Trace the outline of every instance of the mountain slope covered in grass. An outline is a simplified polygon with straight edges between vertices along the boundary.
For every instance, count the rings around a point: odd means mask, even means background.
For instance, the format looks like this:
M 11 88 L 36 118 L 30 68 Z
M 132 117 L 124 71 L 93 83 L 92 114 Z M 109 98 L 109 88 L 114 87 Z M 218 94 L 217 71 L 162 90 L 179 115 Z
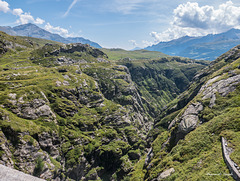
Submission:
M 108 55 L 109 59 L 114 60 L 121 60 L 123 59 L 128 60 L 126 59 L 132 60 L 136 60 L 151 59 L 155 59 L 164 57 L 168 57 L 168 55 L 156 51 L 140 50 L 129 51 L 121 49 L 110 49 L 102 48 L 104 49 L 100 49 Z
M 135 60 L 128 69 L 128 62 L 113 61 L 102 51 L 83 44 L 61 44 L 46 40 L 24 37 L 14 37 L 0 31 L 0 145 L 0 163 L 32 175 L 49 180 L 59 179 L 64 180 L 126 180 L 130 178 L 129 173 L 133 171 L 134 165 L 147 153 L 150 143 L 147 137 L 155 120 L 159 115 L 159 109 L 163 104 L 151 104 L 151 100 L 157 101 L 156 93 L 150 89 L 144 90 L 141 84 L 145 78 L 149 85 L 155 84 L 160 87 L 153 88 L 162 89 L 158 76 L 149 81 L 149 76 L 143 76 L 144 72 L 159 71 L 160 77 L 165 77 L 165 70 L 175 70 L 187 81 L 182 82 L 180 87 L 173 85 L 174 80 L 164 79 L 169 87 L 164 88 L 165 94 L 177 94 L 182 91 L 193 77 L 195 72 L 206 66 L 206 62 L 196 61 L 179 58 Z M 138 65 L 144 68 L 140 71 L 141 81 L 135 78 L 133 66 L 138 69 Z M 175 97 L 169 99 L 159 96 L 159 99 L 164 99 L 164 105 Z
M 240 106 L 240 46 L 238 45 L 212 62 L 209 66 L 200 71 L 194 78 L 189 88 L 168 105 L 155 122 L 153 128 L 148 136 L 148 140 L 152 143 L 148 153 L 135 165 L 134 172 L 132 172 L 132 180 L 152 180 L 156 179 L 171 180 L 234 180 L 224 160 L 222 153 L 221 137 L 227 138 L 227 145 L 231 151 L 229 152 L 231 160 L 235 163 L 236 167 L 240 165 L 239 159 L 240 147 L 240 116 L 239 112 Z
M 132 79 L 138 86 L 141 95 L 156 108 L 160 111 L 171 101 L 184 91 L 192 80 L 197 71 L 205 67 L 209 64 L 209 61 L 198 61 L 184 58 L 176 57 L 167 57 L 165 58 L 159 58 L 151 60 L 145 60 L 147 59 L 139 60 L 120 60 L 116 63 L 127 66 L 132 76 Z

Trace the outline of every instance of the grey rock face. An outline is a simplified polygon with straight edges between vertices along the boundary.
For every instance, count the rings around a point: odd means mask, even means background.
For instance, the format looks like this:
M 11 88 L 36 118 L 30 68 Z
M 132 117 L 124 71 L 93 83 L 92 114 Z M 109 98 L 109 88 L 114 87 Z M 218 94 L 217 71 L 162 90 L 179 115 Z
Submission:
M 170 145 L 172 146 L 176 145 L 179 140 L 184 138 L 187 134 L 195 129 L 198 125 L 200 123 L 198 115 L 203 109 L 203 105 L 199 102 L 195 103 L 193 103 L 189 105 L 182 115 L 182 116 L 175 118 L 171 123 L 168 128 L 169 129 L 171 129 L 176 123 L 180 123 L 178 125 L 173 131 L 169 140 L 170 141 Z
M 57 64 L 62 65 L 70 65 L 76 63 L 87 63 L 87 61 L 83 59 L 79 60 L 75 60 L 70 58 L 66 58 L 65 56 L 58 58 L 56 62 Z
M 154 155 L 152 147 L 151 147 L 148 152 L 145 160 L 144 167 L 147 167 L 151 161 L 151 159 L 152 159 Z
M 97 58 L 97 61 L 100 62 L 109 63 L 109 61 L 105 59 L 101 58 Z
M 54 174 L 53 170 L 55 170 L 55 166 L 53 165 L 47 152 L 43 151 L 40 147 L 39 143 L 36 140 L 32 139 L 31 141 L 31 138 L 28 133 L 21 133 L 18 135 L 19 143 L 17 147 L 16 146 L 16 150 L 14 153 L 14 157 L 18 158 L 18 163 L 17 161 L 16 165 L 19 169 L 19 170 L 23 171 L 32 175 L 34 174 L 40 176 L 38 177 L 46 179 L 50 179 L 54 178 Z M 40 170 L 36 171 L 36 163 L 39 158 L 43 164 L 43 166 Z
M 51 110 L 51 108 L 47 105 L 45 100 L 41 99 L 33 99 L 32 101 L 28 102 L 20 103 L 22 102 L 18 100 L 18 102 L 12 101 L 13 105 L 17 107 L 16 108 L 12 108 L 12 111 L 20 117 L 27 119 L 37 119 L 41 117 L 45 117 L 47 121 L 51 121 L 55 120 L 55 115 Z
M 186 134 L 195 129 L 197 126 L 198 120 L 199 122 L 198 113 L 201 112 L 203 109 L 203 105 L 201 103 L 197 102 L 190 105 L 188 107 L 182 116 L 180 120 L 181 120 L 179 125 L 178 126 L 178 132 L 184 134 Z
M 43 181 L 45 180 L 29 175 L 14 169 L 7 167 L 3 165 L 0 165 L 0 180 L 3 181 L 17 181 L 15 180 L 20 181 Z
M 6 40 L 0 40 L 0 55 L 3 54 L 4 54 L 10 50 L 10 49 L 14 49 L 18 47 L 21 48 L 26 48 L 26 46 L 21 45 L 17 43 L 14 43 L 10 41 Z
M 0 160 L 0 164 L 3 164 L 7 166 L 12 168 L 14 167 L 14 163 L 12 159 L 12 154 L 9 148 L 10 145 L 7 139 L 1 129 L 0 130 L 0 150 L 4 151 L 3 152 L 3 153 L 0 158 L 1 158 Z
M 10 105 L 8 105 L 12 111 L 14 113 L 18 115 L 19 117 L 27 119 L 37 119 L 41 117 L 44 118 L 45 121 L 55 121 L 56 117 L 54 113 L 52 111 L 49 105 L 49 102 L 46 96 L 43 92 L 40 92 L 40 93 L 43 98 L 41 99 L 34 99 L 29 101 L 25 101 L 24 98 L 28 96 L 28 93 L 26 93 L 17 99 L 17 94 L 15 93 L 10 93 L 8 94 L 9 100 Z M 35 94 L 34 92 L 31 93 Z
M 39 140 L 39 144 L 41 148 L 50 154 L 50 156 L 51 156 L 55 159 L 60 155 L 58 149 L 60 145 L 60 139 L 57 134 L 53 133 L 51 134 L 53 135 L 48 134 L 50 133 L 44 132 L 38 136 Z
M 225 79 L 215 82 L 220 76 L 214 77 L 214 78 L 209 80 L 200 90 L 198 94 L 202 94 L 203 95 L 202 99 L 204 100 L 205 99 L 211 98 L 209 107 L 213 107 L 215 105 L 216 95 L 217 91 L 220 95 L 225 96 L 229 94 L 229 93 L 234 91 L 236 87 L 236 85 L 240 83 L 240 75 L 236 75 Z
M 178 127 L 178 132 L 187 133 L 196 128 L 198 120 L 199 120 L 198 115 L 198 113 L 202 111 L 203 109 L 203 105 L 201 103 L 197 102 L 198 103 L 193 103 L 189 105 L 181 117 L 174 119 L 170 124 L 168 128 L 169 129 L 171 129 L 177 122 L 181 122 L 180 123 Z

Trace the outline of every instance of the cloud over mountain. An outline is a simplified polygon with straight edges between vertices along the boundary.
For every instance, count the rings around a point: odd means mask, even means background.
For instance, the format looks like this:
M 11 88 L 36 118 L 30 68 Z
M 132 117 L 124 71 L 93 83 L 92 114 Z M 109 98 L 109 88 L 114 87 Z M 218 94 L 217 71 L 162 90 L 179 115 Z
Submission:
M 36 24 L 42 24 L 46 21 L 40 18 L 39 17 L 35 19 L 31 14 L 32 13 L 26 12 L 25 13 L 22 9 L 18 8 L 17 9 L 13 9 L 12 12 L 12 14 L 17 16 L 19 19 L 17 21 L 18 24 L 26 24 L 30 22 L 32 22 Z
M 174 17 L 172 22 L 170 22 L 170 28 L 163 32 L 162 33 L 152 32 L 150 34 L 156 42 L 162 41 L 166 41 L 178 38 L 186 35 L 191 36 L 199 36 L 208 34 L 212 33 L 213 34 L 220 33 L 232 28 L 240 28 L 239 23 L 240 25 L 240 7 L 234 5 L 231 0 L 219 5 L 217 9 L 216 7 L 207 5 L 203 6 L 199 6 L 199 4 L 195 2 L 189 2 L 179 5 L 173 12 Z
M 39 24 L 44 24 L 45 22 L 46 21 L 38 17 L 36 18 L 33 17 L 30 12 L 24 12 L 21 8 L 11 9 L 8 7 L 10 6 L 8 3 L 8 2 L 0 0 L 0 12 L 8 13 L 9 12 L 13 15 L 14 15 L 18 18 L 16 22 L 18 24 L 26 24 L 30 23 Z M 70 34 L 68 30 L 64 28 L 62 28 L 58 26 L 55 27 L 50 24 L 51 23 L 46 23 L 45 27 L 45 30 L 49 31 L 52 33 L 56 33 L 62 35 L 60 36 L 69 37 L 73 34 Z M 75 3 L 78 1 L 76 0 L 72 3 L 76 2 Z M 69 10 L 70 12 L 70 9 Z
M 45 30 L 50 31 L 48 32 L 59 34 L 65 37 L 68 37 L 69 33 L 67 29 L 62 28 L 58 26 L 56 27 L 53 26 L 49 23 L 48 22 L 45 26 Z

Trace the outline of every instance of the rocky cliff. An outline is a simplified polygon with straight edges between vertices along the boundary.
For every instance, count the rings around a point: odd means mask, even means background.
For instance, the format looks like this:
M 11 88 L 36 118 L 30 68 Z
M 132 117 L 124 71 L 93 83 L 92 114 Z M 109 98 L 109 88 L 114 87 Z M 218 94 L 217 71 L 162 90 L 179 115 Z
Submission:
M 239 113 L 240 103 L 239 99 L 240 71 L 240 46 L 236 46 L 228 52 L 222 55 L 214 61 L 207 67 L 200 71 L 193 79 L 188 89 L 176 98 L 173 102 L 169 103 L 165 110 L 161 114 L 154 124 L 153 128 L 148 137 L 149 140 L 153 140 L 149 153 L 139 162 L 132 173 L 132 178 L 142 180 L 233 180 L 227 166 L 224 162 L 224 158 L 222 154 L 221 143 L 221 137 L 226 137 L 230 143 L 228 145 L 232 151 L 230 157 L 236 165 L 240 164 L 239 159 L 240 117 Z
M 44 179 L 59 180 L 71 179 L 76 180 L 84 180 L 105 178 L 121 178 L 131 170 L 134 164 L 145 151 L 145 136 L 151 127 L 153 118 L 146 112 L 142 99 L 135 85 L 131 79 L 131 75 L 126 67 L 110 63 L 104 53 L 87 45 L 78 44 L 60 45 L 48 44 L 33 51 L 33 45 L 25 46 L 19 51 L 14 43 L 13 47 L 5 46 L 7 40 L 3 38 L 4 44 L 1 59 L 1 131 L 1 155 L 1 163 Z
M 150 136 L 147 137 L 155 120 L 159 115 L 159 108 L 161 108 L 180 93 L 192 79 L 195 72 L 206 65 L 200 62 L 178 58 L 152 60 L 144 64 L 145 66 L 134 69 L 123 62 L 113 63 L 103 51 L 81 44 L 53 44 L 47 41 L 44 46 L 38 45 L 39 40 L 14 37 L 0 32 L 1 43 L 0 68 L 0 163 L 32 175 L 48 180 L 116 180 L 129 179 L 129 173 L 133 171 L 134 166 L 148 151 Z M 151 100 L 157 101 L 157 89 L 161 90 L 164 84 L 164 92 L 160 93 L 172 98 L 168 99 L 158 96 L 165 104 L 151 104 Z M 142 83 L 146 78 L 149 87 L 144 94 Z M 151 81 L 148 80 L 152 75 L 157 87 L 151 89 Z M 177 82 L 177 74 L 182 75 Z M 160 70 L 161 65 L 168 68 Z M 168 74 L 167 78 L 159 79 Z M 161 80 L 167 81 L 161 84 Z M 171 96 L 172 93 L 177 95 Z

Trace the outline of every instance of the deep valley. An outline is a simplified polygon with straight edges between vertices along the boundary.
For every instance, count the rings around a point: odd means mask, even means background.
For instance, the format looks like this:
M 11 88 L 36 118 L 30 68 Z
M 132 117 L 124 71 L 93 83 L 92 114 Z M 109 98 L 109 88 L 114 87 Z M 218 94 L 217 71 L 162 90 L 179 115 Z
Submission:
M 0 164 L 46 180 L 130 180 L 134 181 L 173 180 L 234 180 L 229 171 L 222 154 L 221 138 L 224 137 L 230 150 L 230 159 L 239 167 L 240 161 L 240 45 L 236 46 L 213 61 L 201 60 L 171 56 L 158 52 L 144 50 L 126 51 L 119 49 L 97 49 L 87 44 L 71 43 L 66 44 L 44 39 L 30 37 L 12 36 L 0 31 Z

